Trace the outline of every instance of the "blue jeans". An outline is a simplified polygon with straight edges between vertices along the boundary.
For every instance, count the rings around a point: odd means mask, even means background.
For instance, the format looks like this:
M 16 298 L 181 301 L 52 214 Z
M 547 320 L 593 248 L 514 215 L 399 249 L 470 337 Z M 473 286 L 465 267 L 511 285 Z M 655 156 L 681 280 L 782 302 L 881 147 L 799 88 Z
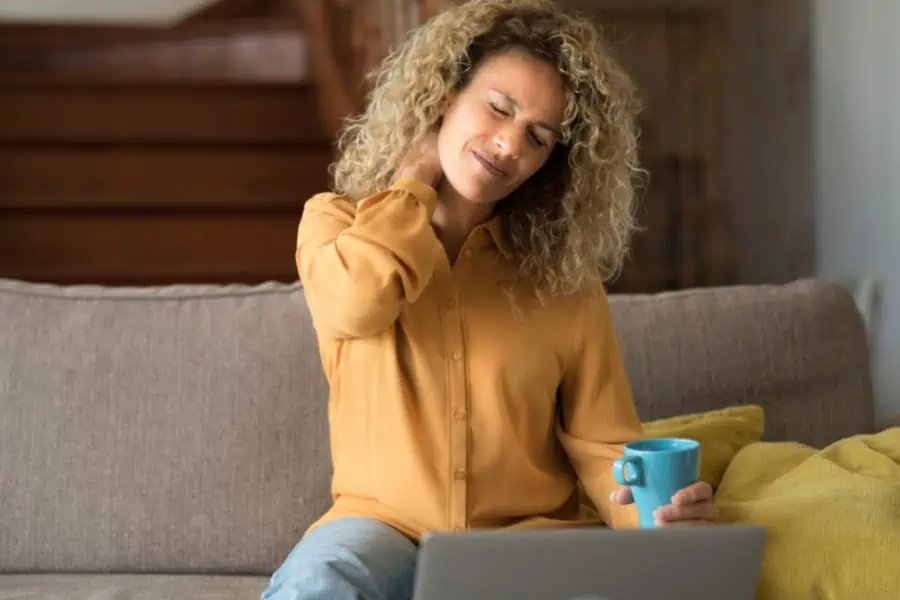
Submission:
M 261 600 L 410 600 L 413 590 L 417 550 L 415 543 L 395 529 L 378 520 L 362 517 L 348 517 L 334 520 L 318 526 L 302 538 L 272 577 L 269 587 L 261 596 Z

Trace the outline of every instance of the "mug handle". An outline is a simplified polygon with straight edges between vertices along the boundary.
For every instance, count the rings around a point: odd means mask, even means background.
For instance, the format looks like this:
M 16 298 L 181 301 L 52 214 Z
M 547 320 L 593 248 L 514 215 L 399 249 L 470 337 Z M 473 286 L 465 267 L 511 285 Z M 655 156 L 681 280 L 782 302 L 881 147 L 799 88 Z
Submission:
M 628 486 L 637 486 L 642 485 L 643 477 L 641 466 L 641 461 L 639 457 L 629 456 L 631 457 L 623 457 L 615 460 L 613 464 L 613 474 L 615 479 L 619 485 Z

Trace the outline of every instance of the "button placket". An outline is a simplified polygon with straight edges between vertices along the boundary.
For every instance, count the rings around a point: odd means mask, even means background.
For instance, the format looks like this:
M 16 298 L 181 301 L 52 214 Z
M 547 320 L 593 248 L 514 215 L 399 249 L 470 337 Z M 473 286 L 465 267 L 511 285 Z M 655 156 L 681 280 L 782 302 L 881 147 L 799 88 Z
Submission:
M 450 475 L 449 506 L 449 528 L 459 531 L 467 528 L 468 461 L 468 430 L 466 398 L 467 394 L 466 358 L 463 345 L 462 324 L 459 301 L 454 294 L 455 290 L 451 280 L 448 286 L 447 296 L 443 303 L 442 315 L 444 322 L 443 330 L 446 332 L 444 354 L 448 359 L 447 364 L 448 382 L 447 389 L 449 396 L 447 404 L 448 415 Z

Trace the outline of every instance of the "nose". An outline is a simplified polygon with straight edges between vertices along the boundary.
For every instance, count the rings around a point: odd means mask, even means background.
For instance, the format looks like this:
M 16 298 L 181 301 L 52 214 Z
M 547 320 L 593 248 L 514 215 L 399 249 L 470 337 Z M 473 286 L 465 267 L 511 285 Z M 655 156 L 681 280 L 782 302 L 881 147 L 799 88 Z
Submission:
M 493 137 L 493 141 L 497 151 L 505 157 L 516 158 L 520 157 L 525 140 L 525 133 L 514 127 L 509 126 L 498 128 Z

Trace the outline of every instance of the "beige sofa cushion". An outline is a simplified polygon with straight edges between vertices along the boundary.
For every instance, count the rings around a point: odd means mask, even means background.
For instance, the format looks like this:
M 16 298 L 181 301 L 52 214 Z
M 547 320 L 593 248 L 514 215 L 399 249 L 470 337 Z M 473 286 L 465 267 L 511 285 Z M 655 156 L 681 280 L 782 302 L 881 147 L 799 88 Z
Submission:
M 165 575 L 0 575 L 0 600 L 222 600 L 257 600 L 269 582 L 265 577 Z
M 303 296 L 295 287 L 280 286 L 204 288 L 176 287 L 143 290 L 34 286 L 0 280 L 0 571 L 97 571 L 269 573 L 297 541 L 307 525 L 327 508 L 331 466 L 326 439 L 326 390 Z
M 874 404 L 866 332 L 852 296 L 837 284 L 819 280 L 803 280 L 784 285 L 741 286 L 680 291 L 655 295 L 615 298 L 611 303 L 624 357 L 643 421 L 716 409 L 737 404 L 756 404 L 765 408 L 765 440 L 797 440 L 820 447 L 845 436 L 871 431 L 874 426 Z

